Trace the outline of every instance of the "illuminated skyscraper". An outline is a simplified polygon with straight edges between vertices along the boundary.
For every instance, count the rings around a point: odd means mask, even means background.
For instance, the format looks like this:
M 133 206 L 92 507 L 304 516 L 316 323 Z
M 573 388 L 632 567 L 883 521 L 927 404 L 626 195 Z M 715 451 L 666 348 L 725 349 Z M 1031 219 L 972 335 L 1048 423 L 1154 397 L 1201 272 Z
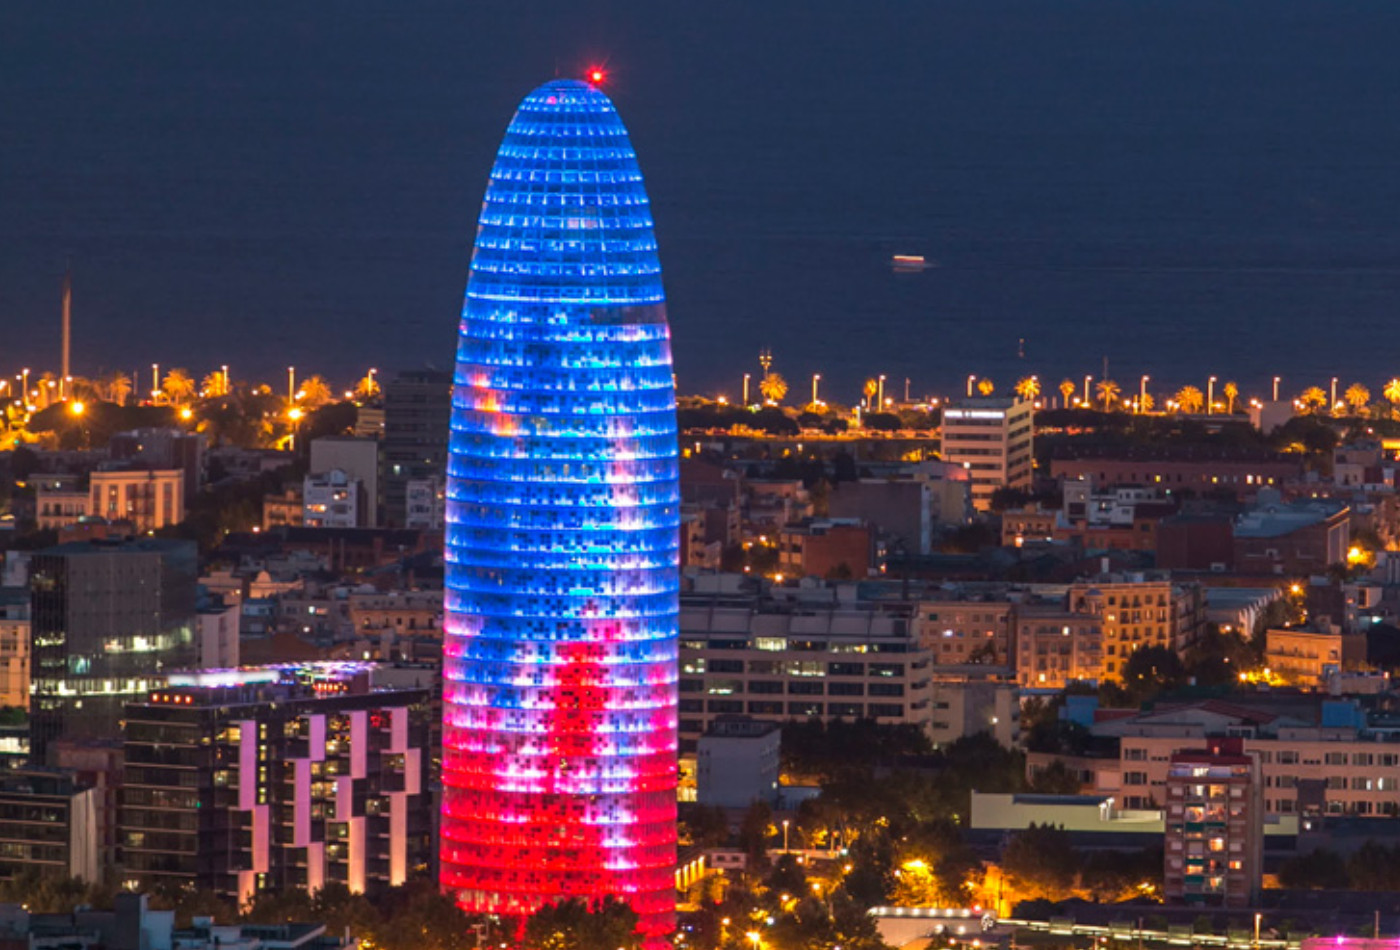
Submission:
M 663 289 L 647 194 L 625 128 L 607 95 L 583 81 L 555 80 L 533 91 L 520 105 L 496 157 L 482 209 L 461 324 L 452 414 L 447 505 L 442 884 L 466 910 L 522 916 L 555 899 L 620 895 L 640 914 L 643 933 L 656 939 L 673 928 L 674 901 L 679 504 L 675 403 Z

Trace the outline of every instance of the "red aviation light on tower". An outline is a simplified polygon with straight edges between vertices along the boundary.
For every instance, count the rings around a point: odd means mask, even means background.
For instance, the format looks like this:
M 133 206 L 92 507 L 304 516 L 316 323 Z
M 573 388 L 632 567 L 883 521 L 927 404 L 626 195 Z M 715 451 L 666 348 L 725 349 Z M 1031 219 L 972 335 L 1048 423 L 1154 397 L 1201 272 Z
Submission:
M 587 78 L 590 83 L 594 85 L 600 85 L 605 82 L 607 75 L 605 70 L 600 67 L 591 67 L 587 73 Z

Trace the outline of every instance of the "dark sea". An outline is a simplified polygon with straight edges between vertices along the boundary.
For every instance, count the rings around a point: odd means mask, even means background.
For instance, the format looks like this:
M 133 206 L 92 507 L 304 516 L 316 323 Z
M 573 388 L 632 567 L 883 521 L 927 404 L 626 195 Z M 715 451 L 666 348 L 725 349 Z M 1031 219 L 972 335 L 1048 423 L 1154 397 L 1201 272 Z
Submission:
M 9 0 L 0 6 L 0 372 L 57 366 L 61 274 L 73 261 L 76 373 L 181 365 L 201 373 L 227 362 L 234 376 L 280 378 L 288 364 L 345 383 L 368 368 L 449 367 L 477 212 L 494 151 L 518 100 L 536 84 L 601 62 L 640 156 L 655 210 L 681 390 L 736 390 L 764 346 L 800 395 L 820 371 L 824 397 L 852 399 L 865 376 L 887 374 L 890 394 L 960 391 L 969 372 L 1006 385 L 1033 372 L 1048 383 L 1108 369 L 1128 390 L 1147 372 L 1156 391 L 1216 375 L 1259 393 L 1276 373 L 1289 393 L 1338 375 L 1373 387 L 1400 371 L 1400 3 L 1395 0 L 710 0 L 704 3 L 297 0 L 234 3 L 163 0 Z M 938 265 L 915 275 L 891 272 L 892 253 L 921 254 Z

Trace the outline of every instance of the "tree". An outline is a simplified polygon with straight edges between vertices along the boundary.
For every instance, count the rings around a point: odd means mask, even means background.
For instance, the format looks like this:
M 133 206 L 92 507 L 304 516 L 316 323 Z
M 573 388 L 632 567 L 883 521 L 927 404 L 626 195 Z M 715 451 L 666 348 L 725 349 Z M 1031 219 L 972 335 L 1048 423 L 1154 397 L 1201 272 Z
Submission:
M 532 915 L 526 922 L 524 930 L 525 945 L 538 950 L 616 950 L 633 947 L 637 940 L 638 915 L 620 898 L 610 895 L 589 904 L 579 897 L 547 905 Z
M 759 384 L 759 391 L 765 400 L 774 404 L 780 403 L 789 390 L 785 379 L 779 373 L 769 372 L 764 375 Z
M 1343 889 L 1348 888 L 1350 884 L 1345 860 L 1335 851 L 1319 848 L 1306 855 L 1297 855 L 1279 867 L 1279 881 L 1285 888 L 1322 890 Z
M 360 379 L 357 383 L 354 391 L 356 398 L 364 401 L 372 398 L 380 392 L 380 387 L 372 372 Z
M 1134 651 L 1123 666 L 1121 679 L 1131 698 L 1139 702 L 1181 685 L 1185 682 L 1186 670 L 1178 654 L 1167 647 L 1155 646 L 1143 646 Z
M 867 407 L 872 406 L 875 398 L 879 391 L 880 387 L 879 381 L 874 378 L 868 378 L 863 385 L 863 392 L 865 399 L 865 403 Z
M 1065 830 L 1047 824 L 1039 825 L 1032 823 L 1026 830 L 1012 836 L 1002 854 L 1001 867 L 1021 898 L 1059 900 L 1070 896 L 1075 883 L 1079 859 Z
M 983 396 L 989 396 L 993 394 L 995 386 L 992 380 L 984 377 L 978 380 L 976 386 L 978 392 Z
M 1396 412 L 1397 407 L 1400 407 L 1400 377 L 1389 379 L 1384 388 L 1383 393 L 1386 400 L 1392 404 L 1392 415 Z
M 120 406 L 124 406 L 127 398 L 132 392 L 133 386 L 131 378 L 124 373 L 116 372 L 110 377 L 107 383 L 107 392 L 109 400 Z
M 161 386 L 161 391 L 167 403 L 178 404 L 186 402 L 193 397 L 196 391 L 196 385 L 194 380 L 186 370 L 179 368 L 173 368 L 166 374 Z
M 1024 400 L 1030 401 L 1035 399 L 1040 395 L 1041 389 L 1040 383 L 1037 376 L 1029 376 L 1021 379 L 1016 383 L 1015 392 Z
M 1077 390 L 1077 386 L 1075 382 L 1069 379 L 1063 379 L 1058 387 L 1063 399 L 1063 407 L 1068 408 L 1074 395 Z
M 1306 412 L 1316 413 L 1328 404 L 1328 396 L 1320 387 L 1314 386 L 1306 388 L 1298 397 Z
M 320 375 L 311 375 L 304 380 L 297 395 L 299 400 L 305 407 L 315 409 L 332 401 L 333 397 L 331 389 L 325 380 Z
M 1103 379 L 1098 382 L 1095 389 L 1097 398 L 1102 404 L 1105 411 L 1111 410 L 1121 394 L 1121 388 L 1116 381 L 1109 379 Z
M 206 375 L 201 382 L 200 389 L 201 395 L 206 398 L 215 398 L 227 395 L 227 389 L 224 374 L 220 371 L 215 371 Z
M 1175 396 L 1175 401 L 1180 407 L 1182 412 L 1188 414 L 1195 414 L 1200 412 L 1204 406 L 1204 393 L 1197 387 L 1189 385 L 1180 389 Z
M 1227 414 L 1233 414 L 1236 400 L 1239 394 L 1238 384 L 1233 381 L 1227 381 L 1222 389 L 1227 401 Z
M 1155 402 L 1154 397 L 1149 393 L 1145 392 L 1141 394 L 1139 401 L 1139 411 L 1144 413 L 1152 411 L 1155 407 Z
M 1350 384 L 1344 393 L 1344 400 L 1351 408 L 1356 416 L 1361 414 L 1370 401 L 1371 395 L 1370 390 L 1359 382 Z

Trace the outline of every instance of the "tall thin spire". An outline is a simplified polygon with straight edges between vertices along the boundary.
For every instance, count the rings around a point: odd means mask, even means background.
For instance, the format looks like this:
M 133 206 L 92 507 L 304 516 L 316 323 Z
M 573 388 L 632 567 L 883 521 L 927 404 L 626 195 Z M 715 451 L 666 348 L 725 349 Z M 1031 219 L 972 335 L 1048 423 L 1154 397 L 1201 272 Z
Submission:
M 63 283 L 62 300 L 62 343 L 61 366 L 61 380 L 60 385 L 65 396 L 67 396 L 67 384 L 71 374 L 70 358 L 71 354 L 71 306 L 72 302 L 71 265 L 71 260 L 66 269 Z

